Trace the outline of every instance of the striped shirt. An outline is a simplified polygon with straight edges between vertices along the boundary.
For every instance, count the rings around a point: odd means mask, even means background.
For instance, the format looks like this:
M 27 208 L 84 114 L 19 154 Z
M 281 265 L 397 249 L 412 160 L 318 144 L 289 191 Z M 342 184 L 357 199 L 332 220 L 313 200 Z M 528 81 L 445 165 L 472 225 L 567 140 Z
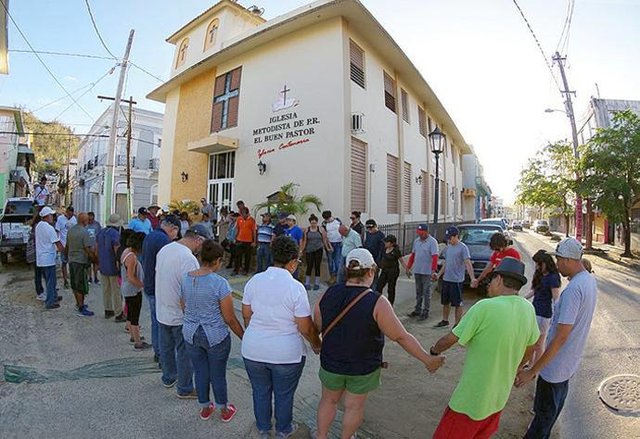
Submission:
M 202 327 L 207 337 L 210 347 L 218 344 L 229 335 L 229 329 L 223 318 L 220 306 L 220 301 L 231 294 L 232 290 L 227 280 L 215 273 L 205 275 L 195 276 L 188 273 L 183 276 L 181 295 L 185 305 L 183 324 L 182 330 L 185 341 L 192 344 L 194 335 L 199 327 Z
M 270 224 L 262 224 L 257 227 L 257 239 L 258 243 L 271 243 L 274 235 L 274 226 Z

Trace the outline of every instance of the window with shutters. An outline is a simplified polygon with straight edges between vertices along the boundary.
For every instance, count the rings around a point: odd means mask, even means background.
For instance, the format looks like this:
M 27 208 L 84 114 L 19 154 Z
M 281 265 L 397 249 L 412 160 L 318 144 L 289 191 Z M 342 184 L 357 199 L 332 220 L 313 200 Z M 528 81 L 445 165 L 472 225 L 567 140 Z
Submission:
M 385 106 L 389 109 L 395 113 L 396 111 L 396 84 L 394 79 L 385 72 L 384 75 L 384 94 Z
M 426 171 L 421 170 L 421 215 L 428 215 L 428 205 L 429 187 L 430 189 L 428 175 Z
M 213 133 L 228 128 L 237 126 L 238 120 L 239 97 L 242 66 L 217 77 L 215 81 L 212 116 L 211 131 Z
M 409 119 L 409 100 L 407 92 L 403 89 L 401 89 L 401 96 L 402 116 L 404 121 L 408 123 L 410 122 Z
M 177 68 L 185 63 L 186 58 L 189 46 L 189 38 L 185 38 L 181 43 L 177 54 L 176 64 L 176 68 Z
M 399 201 L 398 196 L 399 189 L 398 185 L 399 165 L 399 159 L 387 153 L 387 212 L 390 214 L 395 214 L 399 213 L 398 202 Z
M 219 21 L 217 18 L 212 20 L 208 26 L 207 31 L 205 37 L 205 41 L 204 50 L 206 50 L 213 46 L 215 43 L 219 26 Z
M 403 187 L 404 191 L 403 196 L 403 213 L 408 214 L 412 213 L 412 180 L 412 168 L 411 163 L 405 162 L 403 172 Z
M 367 186 L 367 150 L 366 143 L 352 137 L 351 142 L 351 210 L 356 210 L 362 212 L 366 212 L 367 210 L 366 202 Z
M 422 136 L 426 138 L 427 138 L 429 132 L 428 131 L 426 115 L 424 109 L 419 106 L 418 107 L 419 131 Z
M 350 74 L 351 80 L 357 84 L 364 89 L 365 87 L 364 57 L 364 52 L 357 44 L 350 40 Z

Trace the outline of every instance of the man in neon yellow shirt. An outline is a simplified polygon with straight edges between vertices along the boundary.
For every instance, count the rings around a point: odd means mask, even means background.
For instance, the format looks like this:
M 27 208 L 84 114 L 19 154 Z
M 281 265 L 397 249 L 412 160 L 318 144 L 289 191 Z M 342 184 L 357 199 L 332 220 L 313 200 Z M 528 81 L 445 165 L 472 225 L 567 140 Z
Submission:
M 531 356 L 534 345 L 540 336 L 533 305 L 517 293 L 528 282 L 524 274 L 524 264 L 515 258 L 506 257 L 496 268 L 488 288 L 490 298 L 481 300 L 471 307 L 452 331 L 440 339 L 431 349 L 431 355 L 438 355 L 457 343 L 467 348 L 462 375 L 434 435 L 434 439 L 475 438 L 490 438 L 498 429 L 500 415 L 506 404 L 518 370 Z

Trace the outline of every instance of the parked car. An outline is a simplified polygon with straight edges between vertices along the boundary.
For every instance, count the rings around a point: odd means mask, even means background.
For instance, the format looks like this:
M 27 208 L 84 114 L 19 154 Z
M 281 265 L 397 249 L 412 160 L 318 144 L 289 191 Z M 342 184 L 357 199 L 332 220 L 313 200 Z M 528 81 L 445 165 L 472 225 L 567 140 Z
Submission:
M 548 233 L 549 231 L 549 226 L 547 221 L 545 220 L 536 220 L 533 226 L 533 230 L 537 233 Z
M 481 220 L 480 223 L 482 225 L 494 225 L 499 226 L 502 230 L 507 239 L 509 245 L 513 245 L 513 240 L 511 234 L 509 233 L 507 224 L 505 220 L 501 218 L 487 218 Z
M 512 224 L 512 230 L 517 231 L 515 230 L 522 231 L 523 231 L 523 226 L 522 222 L 518 220 L 514 220 Z
M 490 262 L 490 258 L 493 252 L 489 245 L 491 237 L 494 233 L 505 233 L 501 226 L 492 224 L 484 224 L 466 224 L 457 226 L 459 230 L 461 242 L 465 243 L 469 249 L 475 278 L 479 276 Z M 439 266 L 441 266 L 444 260 L 444 248 L 440 254 Z M 465 271 L 465 279 L 464 284 L 467 286 L 471 283 L 467 273 Z M 487 278 L 482 281 L 483 288 L 488 283 L 489 279 Z
M 31 228 L 28 223 L 32 220 L 35 210 L 32 199 L 24 197 L 22 198 L 9 198 L 6 202 L 0 218 L 0 262 L 5 265 L 8 261 L 8 256 L 24 256 Z
M 522 223 L 523 228 L 525 228 L 529 229 L 531 226 L 531 224 L 529 220 L 524 220 Z

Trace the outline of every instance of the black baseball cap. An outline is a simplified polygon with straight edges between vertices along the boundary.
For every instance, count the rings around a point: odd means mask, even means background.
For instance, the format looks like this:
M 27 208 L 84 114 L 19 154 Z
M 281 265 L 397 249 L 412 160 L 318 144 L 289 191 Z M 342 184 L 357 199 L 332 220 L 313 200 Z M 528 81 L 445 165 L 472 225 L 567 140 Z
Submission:
M 377 226 L 377 224 L 375 220 L 373 219 L 369 219 L 365 222 L 365 226 L 368 227 L 373 227 Z
M 138 214 L 144 214 L 146 215 L 148 211 L 147 212 L 147 208 L 143 207 L 140 207 L 138 210 Z
M 175 215 L 171 214 L 169 214 L 164 218 L 163 222 L 167 223 L 171 225 L 180 229 L 181 225 L 180 219 Z

